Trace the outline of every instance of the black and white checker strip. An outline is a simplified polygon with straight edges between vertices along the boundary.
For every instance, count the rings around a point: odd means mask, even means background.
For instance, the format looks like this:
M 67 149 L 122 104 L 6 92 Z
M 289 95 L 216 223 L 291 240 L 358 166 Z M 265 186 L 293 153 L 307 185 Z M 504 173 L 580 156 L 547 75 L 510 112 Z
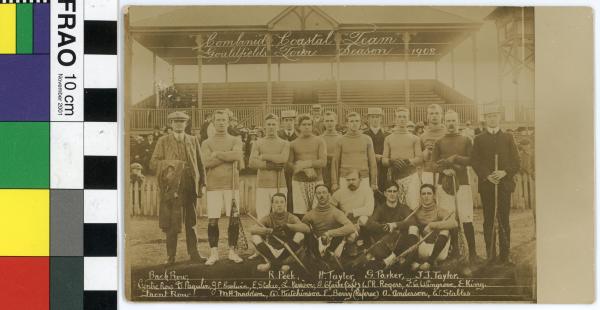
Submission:
M 118 264 L 117 257 L 117 185 L 118 128 L 117 123 L 117 87 L 118 83 L 117 58 L 117 19 L 118 5 L 117 0 L 85 0 L 84 17 L 84 124 L 83 132 L 84 140 L 84 178 L 83 182 L 84 188 L 84 310 L 110 310 L 117 309 Z
M 0 3 L 5 4 L 10 4 L 21 3 L 25 4 L 30 3 L 48 3 L 48 0 L 1 0 Z

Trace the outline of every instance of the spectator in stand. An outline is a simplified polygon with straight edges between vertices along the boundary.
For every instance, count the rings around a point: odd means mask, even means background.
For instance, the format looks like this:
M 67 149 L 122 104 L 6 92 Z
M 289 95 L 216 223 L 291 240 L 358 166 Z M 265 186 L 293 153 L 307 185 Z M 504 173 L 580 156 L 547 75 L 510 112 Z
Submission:
M 143 149 L 144 145 L 142 136 L 137 135 L 135 135 L 131 137 L 131 162 L 135 162 L 140 163 L 143 161 Z
M 325 126 L 323 120 L 322 112 L 322 108 L 320 104 L 313 104 L 311 108 L 311 116 L 313 120 L 313 133 L 318 136 L 322 134 L 325 130 Z
M 519 156 L 521 160 L 521 172 L 529 175 L 533 178 L 535 177 L 534 170 L 534 159 L 533 148 L 531 142 L 526 138 L 518 142 L 518 146 Z
M 212 113 L 207 113 L 203 122 L 200 129 L 200 135 L 201 137 L 200 142 L 202 142 L 207 139 L 208 139 L 209 135 L 208 134 L 209 125 L 210 127 L 212 123 Z
M 158 126 L 154 126 L 153 132 L 152 135 L 154 136 L 154 140 L 157 141 L 162 135 L 161 128 L 157 125 Z
M 241 135 L 241 133 L 237 117 L 234 116 L 232 112 L 230 115 L 230 125 L 228 128 L 228 132 L 231 136 L 240 137 Z
M 410 121 L 409 121 L 407 125 L 407 130 L 412 133 L 414 134 L 415 132 L 416 127 L 414 122 Z
M 248 137 L 246 143 L 245 141 L 244 150 L 244 159 L 246 163 L 246 167 L 250 167 L 248 166 L 250 156 L 252 149 L 258 138 L 257 135 L 258 134 L 256 130 L 250 130 L 248 133 Z
M 475 132 L 471 127 L 471 123 L 470 121 L 466 121 L 465 126 L 462 131 L 462 135 L 468 137 L 472 143 L 475 136 Z
M 166 135 L 168 135 L 172 133 L 173 132 L 173 128 L 170 126 L 166 126 L 165 129 L 163 136 Z
M 152 172 L 149 168 L 149 163 L 152 155 L 156 146 L 156 141 L 158 140 L 154 138 L 154 134 L 150 134 L 146 136 L 146 139 L 143 145 L 143 150 L 142 163 L 141 163 L 144 169 L 144 173 L 147 175 L 154 175 L 153 170 Z
M 474 130 L 475 135 L 478 135 L 485 131 L 486 124 L 483 120 L 479 122 L 479 127 Z
M 424 133 L 425 127 L 425 126 L 424 122 L 420 121 L 418 121 L 415 125 L 415 127 L 413 131 L 413 134 L 420 137 L 420 135 Z

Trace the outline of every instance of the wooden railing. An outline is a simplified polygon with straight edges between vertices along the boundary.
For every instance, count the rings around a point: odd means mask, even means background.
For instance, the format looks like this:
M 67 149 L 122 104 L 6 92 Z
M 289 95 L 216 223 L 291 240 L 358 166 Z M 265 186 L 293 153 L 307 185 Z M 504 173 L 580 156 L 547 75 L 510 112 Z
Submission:
M 261 105 L 227 106 L 206 106 L 200 109 L 195 108 L 189 109 L 146 109 L 134 108 L 129 110 L 128 120 L 131 131 L 146 131 L 151 130 L 155 126 L 163 127 L 167 125 L 167 115 L 172 112 L 177 111 L 181 111 L 189 115 L 191 119 L 193 129 L 199 129 L 206 116 L 211 114 L 215 110 L 226 108 L 230 109 L 237 118 L 240 124 L 244 126 L 262 126 L 264 117 L 268 113 L 273 113 L 280 115 L 282 110 L 296 110 L 298 114 L 309 113 L 311 108 L 310 104 L 293 104 L 289 105 L 272 105 L 266 108 Z M 476 122 L 478 118 L 477 106 L 472 104 L 442 104 L 444 111 L 451 109 L 459 113 L 461 122 L 467 121 Z M 357 112 L 366 117 L 367 109 L 374 105 L 343 105 L 341 113 L 338 109 L 337 104 L 324 104 L 322 107 L 324 111 L 333 111 L 342 116 L 352 111 Z M 411 120 L 414 122 L 425 121 L 427 117 L 427 105 L 415 105 L 411 107 Z M 394 121 L 394 110 L 401 105 L 376 105 L 384 110 L 384 125 L 391 125 Z

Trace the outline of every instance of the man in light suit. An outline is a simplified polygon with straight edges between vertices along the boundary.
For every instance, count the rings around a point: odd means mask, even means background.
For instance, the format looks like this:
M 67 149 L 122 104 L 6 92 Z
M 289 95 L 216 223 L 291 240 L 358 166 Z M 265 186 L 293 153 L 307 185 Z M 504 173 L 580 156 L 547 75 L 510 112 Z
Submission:
M 160 195 L 160 207 L 159 226 L 166 234 L 167 253 L 168 257 L 167 265 L 173 265 L 175 261 L 178 235 L 181 231 L 181 223 L 183 218 L 186 237 L 187 251 L 192 262 L 199 262 L 204 258 L 199 255 L 197 244 L 197 238 L 195 230 L 196 220 L 196 204 L 197 198 L 202 196 L 202 187 L 205 182 L 204 169 L 201 157 L 200 146 L 196 138 L 184 132 L 190 117 L 182 112 L 172 112 L 167 118 L 173 129 L 173 133 L 163 136 L 158 140 L 150 161 L 150 167 L 157 173 Z

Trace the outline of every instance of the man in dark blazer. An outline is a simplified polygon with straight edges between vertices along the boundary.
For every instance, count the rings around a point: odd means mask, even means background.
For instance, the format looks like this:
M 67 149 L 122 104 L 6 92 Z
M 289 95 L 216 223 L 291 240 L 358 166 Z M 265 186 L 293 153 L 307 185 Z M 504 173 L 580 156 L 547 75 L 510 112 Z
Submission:
M 380 193 L 384 192 L 387 181 L 387 168 L 383 166 L 382 162 L 384 142 L 388 135 L 381 126 L 383 116 L 383 112 L 381 108 L 368 108 L 367 115 L 369 126 L 363 133 L 371 137 L 373 144 L 377 165 L 378 186 Z M 382 202 L 385 198 L 382 194 L 376 195 Z
M 290 142 L 294 141 L 297 137 L 295 126 L 297 114 L 295 110 L 283 110 L 280 116 L 282 128 L 277 131 L 277 135 L 282 139 Z M 290 166 L 286 166 L 285 171 L 285 176 L 287 187 L 287 208 L 288 212 L 293 212 L 292 193 L 292 179 L 293 171 Z
M 484 106 L 484 117 L 487 127 L 481 134 L 475 137 L 471 157 L 471 164 L 478 177 L 478 189 L 481 196 L 484 214 L 484 221 L 483 225 L 486 248 L 488 255 L 488 260 L 493 261 L 496 257 L 496 250 L 492 246 L 493 226 L 494 218 L 497 218 L 497 225 L 499 248 L 498 263 L 509 263 L 510 235 L 510 226 L 509 217 L 511 205 L 511 194 L 516 186 L 513 177 L 519 170 L 520 164 L 518 152 L 514 139 L 511 135 L 504 132 L 499 128 L 500 116 L 500 108 L 495 105 Z M 495 191 L 496 185 L 498 192 L 497 210 L 495 213 Z M 496 154 L 498 158 L 498 168 L 495 170 L 495 158 Z
M 196 204 L 197 198 L 202 196 L 202 187 L 205 183 L 204 167 L 202 163 L 200 145 L 196 137 L 186 134 L 184 130 L 190 117 L 182 112 L 173 112 L 166 117 L 173 128 L 173 132 L 160 138 L 157 142 L 150 161 L 150 167 L 157 173 L 160 196 L 159 227 L 165 232 L 168 258 L 167 265 L 172 265 L 175 261 L 178 235 L 181 231 L 182 220 L 185 228 L 187 251 L 192 261 L 197 262 L 203 260 L 198 251 L 197 238 L 195 230 L 196 220 Z

